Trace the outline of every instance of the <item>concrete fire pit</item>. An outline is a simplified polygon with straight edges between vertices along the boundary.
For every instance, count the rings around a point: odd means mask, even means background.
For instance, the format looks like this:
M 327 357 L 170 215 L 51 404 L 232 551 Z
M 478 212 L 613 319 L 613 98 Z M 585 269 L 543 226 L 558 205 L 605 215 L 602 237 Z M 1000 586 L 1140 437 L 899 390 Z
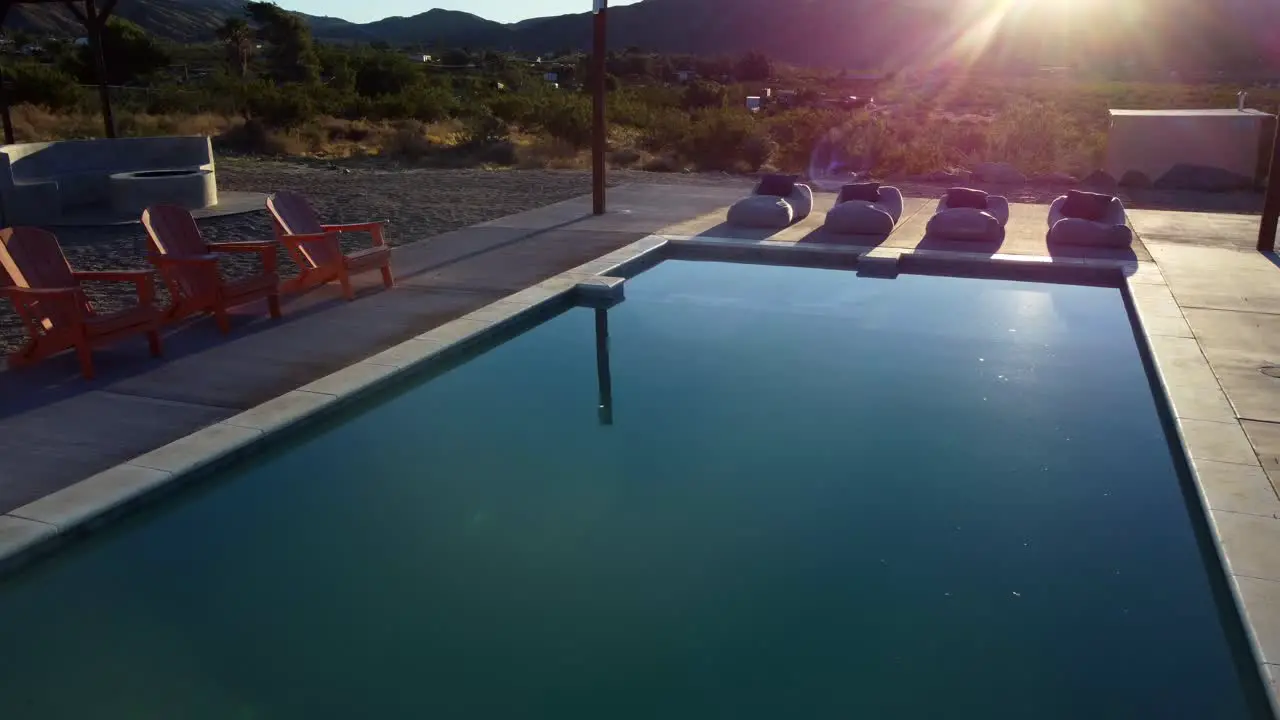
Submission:
M 111 210 L 122 215 L 140 214 L 146 207 L 157 204 L 174 204 L 193 211 L 218 204 L 218 196 L 213 169 L 194 168 L 190 169 L 146 170 L 110 174 L 108 181 Z

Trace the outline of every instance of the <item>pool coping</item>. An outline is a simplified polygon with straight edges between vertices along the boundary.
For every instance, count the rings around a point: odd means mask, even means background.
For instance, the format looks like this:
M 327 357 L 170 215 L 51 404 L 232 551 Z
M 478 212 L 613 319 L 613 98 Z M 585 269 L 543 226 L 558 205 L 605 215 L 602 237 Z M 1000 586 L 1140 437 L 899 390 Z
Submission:
M 1183 462 L 1233 606 L 1239 618 L 1273 717 L 1280 717 L 1273 678 L 1280 679 L 1280 666 L 1265 664 L 1256 626 L 1280 621 L 1280 608 L 1248 595 L 1241 586 L 1255 578 L 1235 571 L 1248 539 L 1225 540 L 1219 515 L 1240 513 L 1230 502 L 1238 498 L 1240 478 L 1222 479 L 1223 473 L 1243 473 L 1268 482 L 1240 424 L 1155 262 L 996 254 L 654 234 L 541 282 L 257 406 L 0 515 L 0 575 L 6 575 L 111 522 L 115 518 L 280 439 L 285 431 L 327 416 L 461 350 L 475 347 L 544 309 L 617 286 L 617 281 L 600 278 L 628 278 L 666 259 L 712 260 L 852 269 L 871 277 L 895 277 L 899 272 L 1116 286 L 1121 290 L 1156 399 L 1171 434 L 1171 448 Z

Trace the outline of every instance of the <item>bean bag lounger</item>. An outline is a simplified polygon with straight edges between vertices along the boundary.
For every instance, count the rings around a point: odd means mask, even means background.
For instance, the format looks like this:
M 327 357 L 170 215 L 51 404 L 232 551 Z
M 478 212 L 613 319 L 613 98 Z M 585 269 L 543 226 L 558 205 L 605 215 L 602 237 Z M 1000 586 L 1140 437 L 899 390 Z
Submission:
M 991 195 L 979 190 L 952 187 L 940 200 L 934 214 L 926 226 L 926 236 L 942 239 L 1002 243 L 1009 216 L 1009 202 L 1005 197 Z
M 727 219 L 731 225 L 753 228 L 781 229 L 806 218 L 812 210 L 813 200 L 812 191 L 808 186 L 798 183 L 796 176 L 776 175 L 766 175 L 759 182 L 751 195 L 730 207 Z
M 1046 242 L 1051 245 L 1074 245 L 1104 247 L 1130 247 L 1134 235 L 1127 225 L 1127 214 L 1120 198 L 1109 195 L 1072 190 L 1052 203 L 1048 217 L 1049 229 Z
M 834 207 L 828 212 L 824 224 L 825 229 L 836 234 L 890 235 L 901 217 L 903 209 L 902 193 L 897 188 L 874 183 L 846 184 L 841 190 Z

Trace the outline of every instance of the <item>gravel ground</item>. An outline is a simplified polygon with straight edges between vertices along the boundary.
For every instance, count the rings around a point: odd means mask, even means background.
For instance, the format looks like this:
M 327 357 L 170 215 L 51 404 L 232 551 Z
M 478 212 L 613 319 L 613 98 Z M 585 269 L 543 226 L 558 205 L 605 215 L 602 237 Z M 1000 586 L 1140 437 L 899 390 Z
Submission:
M 342 170 L 325 165 L 236 159 L 220 161 L 218 172 L 220 189 L 265 192 L 290 189 L 308 196 L 322 217 L 336 223 L 385 219 L 387 243 L 398 245 L 590 193 L 590 174 L 581 171 L 393 170 L 359 167 Z M 80 270 L 144 268 L 147 243 L 140 224 L 114 227 L 58 229 L 62 249 L 73 267 Z M 1147 191 L 1125 196 L 1130 206 L 1227 212 L 1260 212 L 1260 194 L 1212 195 Z M 209 242 L 271 239 L 271 230 L 266 211 L 201 221 L 201 230 Z M 641 183 L 715 185 L 748 188 L 753 181 L 749 178 L 719 174 L 658 174 L 629 171 L 611 172 L 610 184 Z M 132 301 L 132 285 L 109 283 L 89 285 L 88 291 L 99 310 L 108 311 Z M 17 348 L 26 336 L 9 303 L 0 303 L 0 355 Z M 1063 192 L 1061 188 L 1030 186 L 1019 188 L 987 188 L 1019 202 L 1047 203 Z M 896 183 L 908 196 L 938 197 L 943 186 L 918 183 Z M 253 258 L 238 257 L 228 261 L 223 271 L 232 276 L 251 271 L 257 263 Z M 281 255 L 279 266 L 286 277 L 294 272 L 293 264 Z M 168 298 L 157 282 L 161 303 Z M 362 238 L 354 238 L 354 245 L 368 242 Z

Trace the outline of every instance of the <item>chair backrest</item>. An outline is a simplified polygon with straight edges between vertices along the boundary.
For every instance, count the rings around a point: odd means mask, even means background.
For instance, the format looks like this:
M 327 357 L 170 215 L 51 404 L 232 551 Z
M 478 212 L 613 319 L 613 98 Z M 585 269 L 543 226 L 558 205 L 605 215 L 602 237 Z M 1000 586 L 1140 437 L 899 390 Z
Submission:
M 3 273 L 8 275 L 9 283 L 20 288 L 49 289 L 77 287 L 78 285 L 54 235 L 36 227 L 16 227 L 0 230 L 0 267 Z
M 142 223 L 149 238 L 152 253 L 159 256 L 188 257 L 207 254 L 209 250 L 192 215 L 183 207 L 171 205 L 157 205 L 146 208 L 142 215 Z M 161 275 L 171 293 L 177 292 L 186 298 L 203 297 L 218 291 L 218 277 L 201 267 L 192 265 L 170 265 L 160 267 Z
M 78 288 L 78 284 L 54 234 L 32 226 L 0 229 L 0 282 L 7 275 L 7 283 L 20 288 L 43 289 Z M 92 309 L 82 296 L 75 306 L 64 301 L 36 301 L 30 304 L 31 315 L 47 330 L 57 326 L 69 326 L 78 319 L 77 307 L 90 314 Z
M 318 234 L 324 232 L 321 221 L 305 198 L 295 193 L 282 191 L 268 197 L 267 206 L 278 232 L 288 235 L 301 235 Z M 341 261 L 340 251 L 336 255 L 333 246 L 321 243 L 308 243 L 301 248 L 303 258 L 294 257 L 295 261 L 304 261 L 315 267 L 331 265 Z
M 208 248 L 200 233 L 198 226 L 189 211 L 179 206 L 169 205 L 156 205 L 147 208 L 142 215 L 142 223 L 149 237 L 152 251 L 159 255 L 185 256 L 202 255 L 208 253 Z

